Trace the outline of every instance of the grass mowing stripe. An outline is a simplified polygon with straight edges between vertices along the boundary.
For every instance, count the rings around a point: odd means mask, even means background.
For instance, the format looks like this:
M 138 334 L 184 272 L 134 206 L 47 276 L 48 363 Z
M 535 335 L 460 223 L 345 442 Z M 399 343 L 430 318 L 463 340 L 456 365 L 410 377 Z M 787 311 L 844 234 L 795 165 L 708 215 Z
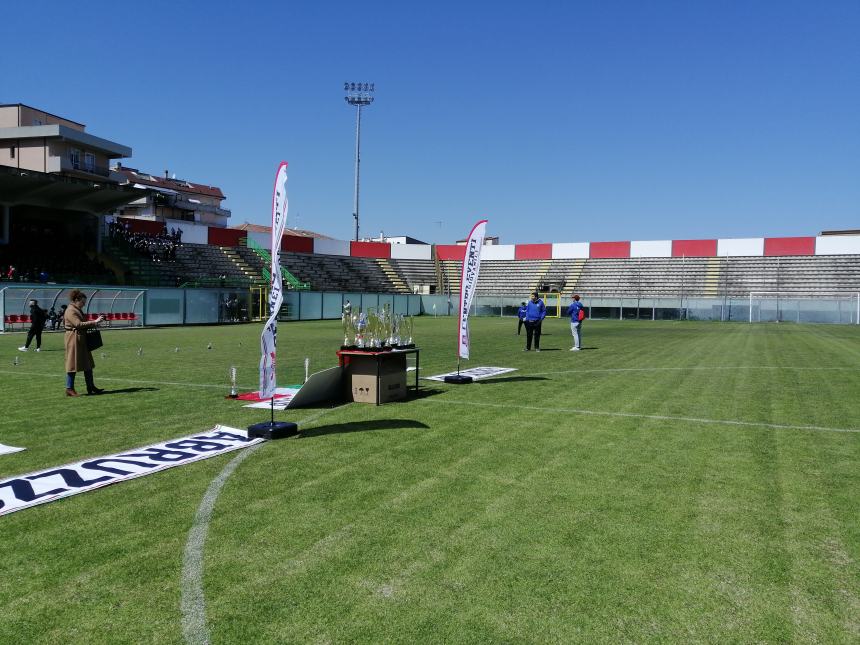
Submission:
M 227 464 L 209 486 L 196 512 L 193 525 L 188 536 L 183 559 L 180 608 L 182 616 L 182 625 L 183 635 L 187 643 L 204 644 L 209 642 L 209 632 L 206 624 L 205 599 L 202 581 L 204 568 L 203 561 L 205 543 L 209 525 L 215 505 L 223 487 L 230 476 L 246 458 L 265 444 L 261 443 L 244 450 Z M 309 425 L 331 410 L 327 408 L 303 420 L 302 425 Z
M 424 382 L 420 399 L 378 407 L 350 404 L 317 422 L 303 421 L 298 440 L 271 443 L 231 474 L 215 505 L 205 541 L 205 612 L 210 638 L 226 642 L 382 642 L 595 641 L 850 642 L 857 640 L 860 545 L 855 503 L 860 496 L 860 433 L 772 429 L 773 425 L 860 429 L 860 327 L 588 321 L 584 352 L 571 352 L 567 321 L 546 320 L 542 353 L 524 353 L 512 319 L 474 318 L 472 365 L 505 365 L 521 371 L 458 391 Z M 10 516 L 0 523 L 0 541 L 6 546 L 0 586 L 0 642 L 183 642 L 180 606 L 183 554 L 196 510 L 211 483 L 235 455 L 225 456 Z M 17 353 L 21 338 L 0 337 L 0 441 L 30 449 L 0 458 L 0 474 L 12 476 L 184 435 L 219 423 L 242 428 L 269 415 L 226 399 L 229 365 L 238 367 L 241 382 L 253 381 L 259 362 L 258 326 L 152 328 L 134 334 L 106 333 L 107 357 L 97 360 L 96 376 L 158 383 L 104 382 L 117 395 L 69 400 L 59 392 L 63 371 L 62 337 L 51 337 L 40 355 Z M 305 355 L 316 370 L 333 363 L 341 321 L 285 323 L 278 383 L 300 383 Z M 424 375 L 451 371 L 453 319 L 416 319 Z M 349 523 L 350 529 L 318 547 L 309 562 L 282 579 L 267 573 Z M 540 407 L 498 408 L 444 403 L 448 399 Z M 492 446 L 448 476 L 439 475 L 486 444 Z M 631 416 L 585 416 L 552 408 L 616 412 Z M 312 411 L 286 411 L 276 417 L 299 422 Z M 743 420 L 744 427 L 677 420 Z M 558 458 L 562 460 L 529 478 L 528 474 Z
M 444 399 L 440 401 L 447 404 L 495 408 L 540 411 L 547 411 L 597 416 L 636 418 L 656 420 L 676 421 L 748 427 L 762 427 L 774 429 L 797 430 L 804 430 L 843 433 L 860 433 L 860 429 L 848 428 L 839 428 L 804 425 L 774 424 L 768 423 L 675 416 L 588 410 L 572 408 L 563 408 L 544 406 L 527 406 L 515 404 L 500 404 Z

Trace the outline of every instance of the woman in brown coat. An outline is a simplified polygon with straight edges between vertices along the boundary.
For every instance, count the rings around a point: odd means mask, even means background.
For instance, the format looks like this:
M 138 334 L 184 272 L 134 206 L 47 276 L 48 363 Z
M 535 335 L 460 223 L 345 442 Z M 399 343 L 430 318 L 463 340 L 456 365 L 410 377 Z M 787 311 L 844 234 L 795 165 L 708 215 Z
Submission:
M 74 388 L 75 373 L 83 370 L 87 387 L 88 394 L 93 395 L 101 394 L 104 390 L 96 387 L 93 381 L 93 374 L 94 362 L 86 340 L 86 330 L 98 326 L 103 320 L 102 315 L 93 321 L 87 321 L 86 316 L 83 312 L 87 297 L 82 291 L 75 289 L 70 292 L 70 305 L 66 308 L 63 320 L 65 332 L 65 359 L 66 381 L 66 395 L 73 397 L 79 396 Z

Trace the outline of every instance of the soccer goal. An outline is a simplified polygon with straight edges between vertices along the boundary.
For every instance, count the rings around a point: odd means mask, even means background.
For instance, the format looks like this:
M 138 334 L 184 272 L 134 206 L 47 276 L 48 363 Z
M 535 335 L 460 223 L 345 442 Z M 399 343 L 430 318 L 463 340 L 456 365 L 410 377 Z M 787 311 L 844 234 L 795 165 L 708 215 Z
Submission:
M 540 295 L 544 302 L 546 309 L 546 316 L 560 318 L 562 306 L 561 303 L 561 294 L 558 292 L 541 293 Z M 554 303 L 550 301 L 554 299 Z
M 852 324 L 860 324 L 860 292 L 818 292 L 754 291 L 749 294 L 749 322 L 810 322 Z

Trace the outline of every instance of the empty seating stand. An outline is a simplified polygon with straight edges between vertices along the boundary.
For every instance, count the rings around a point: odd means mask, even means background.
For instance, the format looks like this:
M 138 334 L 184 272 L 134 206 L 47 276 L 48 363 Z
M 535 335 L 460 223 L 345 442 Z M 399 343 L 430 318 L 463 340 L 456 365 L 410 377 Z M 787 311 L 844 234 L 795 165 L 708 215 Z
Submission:
M 860 292 L 860 255 L 835 256 L 606 258 L 538 260 L 485 260 L 481 266 L 477 292 L 479 296 L 523 297 L 533 290 L 545 287 L 592 297 L 650 298 L 655 297 L 746 297 L 750 292 L 773 291 L 807 293 Z M 461 262 L 407 259 L 381 259 L 281 251 L 281 265 L 300 281 L 319 291 L 410 293 L 429 285 L 442 293 L 457 294 L 460 288 Z M 177 249 L 176 261 L 143 268 L 146 258 L 133 258 L 135 278 L 152 271 L 143 281 L 149 284 L 211 283 L 224 275 L 230 286 L 260 283 L 268 267 L 254 251 L 246 247 L 224 248 L 200 244 L 184 244 Z

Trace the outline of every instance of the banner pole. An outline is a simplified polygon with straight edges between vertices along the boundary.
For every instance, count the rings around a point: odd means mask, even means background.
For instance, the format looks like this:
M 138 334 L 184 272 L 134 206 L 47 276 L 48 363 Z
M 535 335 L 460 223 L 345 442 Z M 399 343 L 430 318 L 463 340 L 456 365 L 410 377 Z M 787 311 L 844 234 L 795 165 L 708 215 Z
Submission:
M 283 302 L 283 277 L 279 253 L 288 215 L 287 182 L 287 162 L 281 162 L 276 174 L 272 200 L 271 259 L 269 270 L 269 295 L 268 317 L 261 335 L 260 386 L 259 397 L 264 400 L 266 396 L 270 396 L 270 422 L 254 424 L 248 427 L 248 436 L 257 438 L 276 439 L 297 434 L 298 428 L 296 424 L 291 422 L 276 422 L 274 418 L 274 401 L 276 393 L 277 377 L 276 372 L 277 318 Z

